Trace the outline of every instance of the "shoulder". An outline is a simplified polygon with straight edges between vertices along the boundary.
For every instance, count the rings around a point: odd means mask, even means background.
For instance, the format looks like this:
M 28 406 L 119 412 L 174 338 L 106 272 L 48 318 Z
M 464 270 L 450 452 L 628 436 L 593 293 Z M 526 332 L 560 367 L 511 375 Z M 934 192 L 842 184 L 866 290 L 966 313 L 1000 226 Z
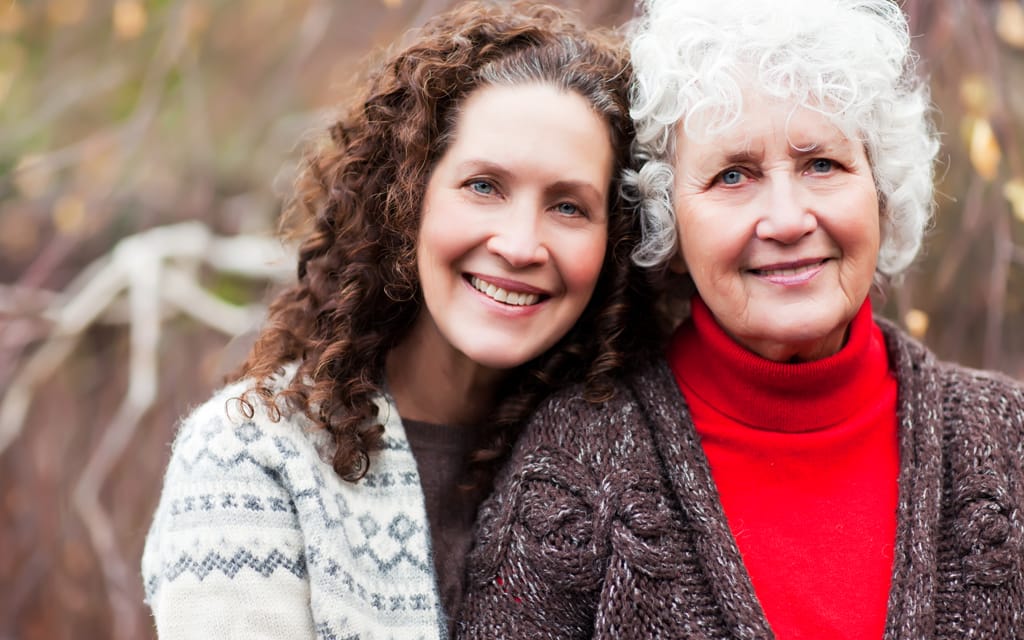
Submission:
M 965 436 L 974 427 L 985 426 L 991 434 L 1008 434 L 1017 439 L 1024 435 L 1024 384 L 1002 373 L 977 369 L 941 360 L 925 346 L 905 333 L 890 322 L 879 319 L 878 323 L 886 337 L 890 358 L 890 366 L 896 376 L 901 394 L 913 401 L 917 398 L 934 402 L 933 413 L 943 415 L 943 421 Z
M 301 557 L 302 542 L 298 522 L 300 512 L 307 507 L 301 496 L 317 495 L 330 486 L 330 467 L 320 459 L 311 427 L 301 416 L 284 416 L 275 422 L 264 407 L 253 401 L 251 411 L 244 411 L 238 401 L 249 385 L 244 381 L 226 386 L 183 418 L 173 445 L 159 501 L 148 536 L 143 562 L 147 578 L 147 594 L 156 590 L 159 581 L 203 570 L 203 563 L 191 564 L 196 548 L 219 559 L 219 546 L 234 535 L 242 557 L 252 560 L 260 556 L 247 547 L 254 539 L 272 540 L 271 548 L 289 561 L 280 563 L 298 578 L 305 572 Z
M 1024 384 L 998 372 L 975 369 L 952 363 L 938 361 L 935 365 L 935 374 L 940 383 L 943 415 L 949 430 L 965 437 L 975 435 L 1002 440 L 1016 449 L 1021 448 L 1024 440 Z
M 353 484 L 340 478 L 330 465 L 329 436 L 299 412 L 270 413 L 257 396 L 244 411 L 238 400 L 252 385 L 246 381 L 226 386 L 184 418 L 174 444 L 159 503 L 146 542 L 142 563 L 146 595 L 163 633 L 167 624 L 176 624 L 182 614 L 193 615 L 199 602 L 232 593 L 233 605 L 224 608 L 224 617 L 251 605 L 269 615 L 264 594 L 271 593 L 288 608 L 312 617 L 325 629 L 346 629 L 375 620 L 381 601 L 424 626 L 435 625 L 430 557 L 418 475 L 396 412 L 383 401 L 381 417 L 387 422 L 386 445 L 362 482 Z M 387 573 L 403 577 L 391 586 Z M 312 637 L 303 632 L 293 637 Z
M 956 398 L 990 398 L 997 403 L 1008 402 L 1020 402 L 1024 389 L 1024 383 L 997 371 L 977 369 L 939 359 L 930 349 L 887 320 L 876 318 L 886 340 L 891 366 L 899 381 L 939 384 L 947 395 Z
M 382 450 L 374 452 L 370 472 L 358 483 L 347 482 L 336 474 L 331 463 L 334 443 L 329 433 L 301 412 L 279 404 L 278 411 L 270 410 L 256 394 L 245 395 L 253 386 L 251 381 L 243 380 L 224 387 L 183 419 L 174 443 L 163 486 L 162 501 L 173 509 L 190 495 L 213 492 L 227 500 L 232 495 L 257 510 L 286 504 L 289 510 L 308 519 L 303 522 L 329 528 L 358 505 L 367 506 L 397 494 L 418 496 L 420 479 L 396 409 L 383 398 L 378 399 L 386 431 Z M 277 389 L 285 386 L 291 371 L 274 382 Z
M 612 541 L 634 540 L 634 527 L 669 531 L 672 510 L 644 403 L 636 391 L 664 376 L 662 359 L 654 358 L 616 381 L 613 394 L 603 402 L 589 402 L 578 385 L 551 396 L 536 411 L 497 480 L 494 491 L 480 508 L 475 531 L 475 545 L 469 559 L 468 584 L 470 616 L 489 616 L 491 609 L 501 611 L 511 597 L 521 598 L 520 610 L 538 604 L 537 610 L 523 615 L 539 615 L 538 627 L 566 637 L 592 627 L 592 608 L 612 552 Z M 655 561 L 649 557 L 637 565 L 649 570 Z M 647 550 L 649 545 L 624 545 Z
M 301 460 L 311 461 L 323 459 L 328 445 L 328 434 L 314 425 L 301 411 L 292 411 L 281 405 L 273 414 L 256 394 L 247 394 L 253 387 L 253 383 L 247 379 L 230 384 L 214 393 L 212 397 L 189 413 L 182 421 L 172 449 L 171 467 L 178 465 L 193 467 L 199 465 L 228 472 L 252 468 L 266 469 Z M 283 385 L 292 371 L 286 370 L 284 375 L 276 381 L 279 386 Z
M 950 362 L 936 361 L 937 373 L 950 395 L 955 397 L 959 396 L 967 398 L 987 399 L 997 405 L 1009 403 L 1019 405 L 1024 394 L 1024 383 L 1014 379 L 1001 372 L 976 369 Z
M 545 400 L 531 417 L 496 481 L 494 491 L 481 509 L 477 527 L 478 541 L 495 536 L 489 541 L 496 542 L 508 536 L 511 528 L 522 525 L 541 541 L 559 529 L 594 526 L 594 513 L 604 511 L 600 504 L 614 502 L 618 493 L 657 463 L 654 444 L 634 390 L 645 378 L 643 372 L 635 372 L 615 381 L 612 395 L 602 402 L 587 401 L 582 385 L 568 387 Z M 582 539 L 588 536 L 575 534 L 564 539 Z
M 938 530 L 945 547 L 955 549 L 959 561 L 954 572 L 956 583 L 988 589 L 1012 585 L 1013 576 L 1020 575 L 1020 521 L 1016 516 L 1024 502 L 1024 384 L 998 372 L 980 370 L 941 360 L 919 343 L 888 323 L 882 327 L 890 344 L 890 366 L 896 375 L 903 414 L 900 418 L 911 436 L 904 441 L 912 448 L 901 454 L 901 490 L 921 497 L 921 505 L 913 507 L 939 509 Z
M 528 420 L 516 447 L 520 452 L 539 447 L 552 447 L 580 452 L 580 455 L 587 456 L 596 449 L 614 448 L 625 439 L 635 437 L 637 428 L 642 425 L 641 414 L 646 403 L 645 391 L 658 387 L 664 368 L 663 359 L 653 356 L 643 358 L 635 368 L 613 380 L 609 395 L 601 401 L 588 400 L 583 384 L 573 385 L 546 398 Z
M 257 513 L 267 516 L 276 512 L 286 519 L 295 513 L 293 494 L 303 486 L 324 484 L 316 480 L 324 465 L 318 452 L 318 442 L 327 434 L 317 433 L 310 422 L 301 414 L 271 415 L 261 401 L 254 398 L 245 405 L 242 400 L 251 383 L 243 380 L 224 387 L 182 419 L 173 444 L 154 525 L 158 530 L 161 518 L 168 518 L 176 526 L 205 526 L 223 516 L 228 524 L 237 520 L 249 520 Z
M 316 471 L 316 450 L 303 434 L 303 427 L 295 420 L 272 421 L 266 411 L 254 403 L 252 413 L 243 412 L 237 401 L 247 388 L 243 381 L 220 389 L 211 398 L 191 411 L 182 421 L 172 449 L 158 505 L 146 541 L 142 562 L 146 598 L 152 607 L 163 636 L 168 626 L 179 624 L 178 613 L 208 610 L 188 604 L 191 594 L 202 593 L 204 597 L 232 593 L 247 597 L 270 590 L 292 593 L 298 600 L 309 591 L 296 495 Z

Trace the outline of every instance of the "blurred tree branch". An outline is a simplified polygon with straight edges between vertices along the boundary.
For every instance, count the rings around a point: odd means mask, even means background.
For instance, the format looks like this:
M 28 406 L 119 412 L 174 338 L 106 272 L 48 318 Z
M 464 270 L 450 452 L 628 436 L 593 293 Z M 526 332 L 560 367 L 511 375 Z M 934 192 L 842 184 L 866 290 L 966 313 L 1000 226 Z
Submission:
M 105 482 L 155 399 L 158 388 L 157 363 L 162 324 L 169 307 L 227 335 L 237 335 L 252 328 L 264 312 L 261 306 L 238 307 L 225 303 L 204 289 L 198 281 L 199 266 L 204 263 L 215 270 L 258 279 L 285 280 L 293 271 L 281 246 L 274 240 L 252 236 L 217 237 L 198 221 L 152 229 L 120 241 L 110 254 L 86 269 L 84 278 L 74 283 L 75 292 L 63 294 L 41 293 L 54 301 L 42 315 L 53 322 L 47 338 L 16 372 L 0 404 L 0 456 L 21 433 L 34 390 L 70 357 L 80 337 L 122 298 L 127 298 L 130 335 L 129 387 L 117 411 L 74 484 L 72 505 L 84 524 L 100 561 L 113 620 L 112 638 L 129 640 L 138 636 L 142 628 L 138 607 L 129 595 L 137 572 L 121 551 L 112 521 L 100 498 Z

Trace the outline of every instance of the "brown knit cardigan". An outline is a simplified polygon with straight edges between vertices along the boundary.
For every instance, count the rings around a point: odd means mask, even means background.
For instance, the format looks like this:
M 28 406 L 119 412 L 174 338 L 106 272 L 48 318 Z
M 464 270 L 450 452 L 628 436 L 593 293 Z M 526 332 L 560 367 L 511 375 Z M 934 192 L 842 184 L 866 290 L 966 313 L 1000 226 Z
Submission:
M 773 639 L 726 520 L 684 400 L 665 361 L 650 357 L 648 363 L 622 381 L 612 401 L 593 406 L 571 391 L 552 398 L 535 415 L 478 519 L 477 543 L 470 557 L 468 593 L 459 630 L 459 638 L 567 639 L 582 638 L 626 640 L 634 638 Z M 890 364 L 897 378 L 900 455 L 898 525 L 885 639 L 1024 639 L 1024 446 L 1024 388 L 1006 377 L 939 362 L 926 349 L 883 320 L 878 320 L 886 337 Z

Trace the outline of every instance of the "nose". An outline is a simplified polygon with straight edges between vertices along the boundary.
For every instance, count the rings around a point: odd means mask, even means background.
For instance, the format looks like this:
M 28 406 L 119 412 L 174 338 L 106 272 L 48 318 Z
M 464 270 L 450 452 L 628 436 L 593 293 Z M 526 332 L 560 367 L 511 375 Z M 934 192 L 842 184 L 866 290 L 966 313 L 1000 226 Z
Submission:
M 495 221 L 495 227 L 486 244 L 488 250 L 501 258 L 514 268 L 521 268 L 543 264 L 549 259 L 549 253 L 541 237 L 541 213 L 537 212 L 535 207 L 519 207 L 508 216 Z
M 762 204 L 762 213 L 754 230 L 760 239 L 771 240 L 785 244 L 793 244 L 814 231 L 817 227 L 817 218 L 807 201 L 806 195 L 799 184 L 791 176 L 775 176 L 769 180 L 770 186 L 765 193 L 765 200 Z

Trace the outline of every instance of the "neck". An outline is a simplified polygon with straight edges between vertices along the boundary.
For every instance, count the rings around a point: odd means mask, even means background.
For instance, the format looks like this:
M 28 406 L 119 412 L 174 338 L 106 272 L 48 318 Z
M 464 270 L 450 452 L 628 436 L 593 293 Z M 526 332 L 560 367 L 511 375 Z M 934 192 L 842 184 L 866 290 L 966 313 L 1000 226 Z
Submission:
M 735 342 L 755 355 L 775 362 L 796 364 L 817 361 L 833 355 L 840 351 L 846 342 L 848 330 L 848 326 L 844 326 L 823 339 L 817 339 L 805 342 L 781 343 L 776 341 L 740 340 L 735 336 L 726 332 Z
M 866 300 L 850 324 L 847 343 L 833 355 L 810 362 L 784 363 L 773 361 L 754 353 L 738 343 L 723 330 L 702 300 L 694 297 L 690 319 L 677 330 L 668 351 L 668 359 L 682 389 L 689 389 L 704 402 L 739 423 L 770 431 L 815 431 L 834 425 L 852 415 L 876 397 L 888 378 L 888 360 L 884 338 L 872 318 L 870 302 Z
M 452 349 L 438 349 L 433 341 L 416 339 L 416 335 L 410 335 L 387 354 L 386 362 L 387 386 L 403 418 L 438 424 L 465 425 L 478 423 L 486 419 L 495 406 L 498 385 L 503 377 L 503 372 L 482 366 Z

